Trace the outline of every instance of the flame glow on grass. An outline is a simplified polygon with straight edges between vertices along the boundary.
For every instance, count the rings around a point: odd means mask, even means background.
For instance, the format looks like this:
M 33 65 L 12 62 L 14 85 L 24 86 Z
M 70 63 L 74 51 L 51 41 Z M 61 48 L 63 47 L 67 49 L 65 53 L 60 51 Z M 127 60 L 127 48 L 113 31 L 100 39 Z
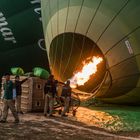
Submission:
M 90 76 L 96 73 L 97 71 L 97 65 L 103 61 L 104 60 L 100 57 L 97 57 L 93 56 L 91 60 L 91 62 L 90 60 L 87 64 L 84 60 L 83 65 L 83 66 L 82 70 L 74 74 L 74 76 L 70 79 L 71 85 L 72 88 L 76 88 L 77 86 L 81 86 L 85 84 L 90 78 Z

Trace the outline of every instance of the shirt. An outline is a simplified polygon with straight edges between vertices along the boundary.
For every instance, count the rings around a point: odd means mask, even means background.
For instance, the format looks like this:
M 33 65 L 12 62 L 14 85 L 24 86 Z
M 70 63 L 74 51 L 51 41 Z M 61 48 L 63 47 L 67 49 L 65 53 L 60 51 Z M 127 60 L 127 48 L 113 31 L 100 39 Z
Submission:
M 10 79 L 9 81 L 6 81 L 3 86 L 4 90 L 4 97 L 3 95 L 4 99 L 10 100 L 13 99 L 13 83 Z
M 50 94 L 51 92 L 52 97 L 56 97 L 55 96 L 57 92 L 56 88 L 57 86 L 53 80 L 48 80 L 44 87 L 44 93 L 46 94 Z
M 64 87 L 63 85 L 62 92 L 61 96 L 66 97 L 71 97 L 71 87 L 66 85 Z
M 21 81 L 17 81 L 16 79 L 15 83 L 16 93 L 16 95 L 21 95 L 22 93 L 22 89 L 21 85 L 27 80 L 28 80 L 26 77 L 25 79 Z

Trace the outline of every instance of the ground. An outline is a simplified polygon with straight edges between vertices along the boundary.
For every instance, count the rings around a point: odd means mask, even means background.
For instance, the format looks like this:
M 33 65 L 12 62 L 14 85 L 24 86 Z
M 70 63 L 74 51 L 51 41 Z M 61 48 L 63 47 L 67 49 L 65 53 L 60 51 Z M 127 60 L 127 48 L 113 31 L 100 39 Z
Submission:
M 61 117 L 57 114 L 55 114 L 55 117 L 47 117 L 43 116 L 43 113 L 28 113 L 21 115 L 20 116 L 20 123 L 15 125 L 13 117 L 11 114 L 8 117 L 8 122 L 3 124 L 0 124 L 0 140 L 23 140 L 21 139 L 28 140 L 140 140 L 140 135 L 139 131 L 135 132 L 130 132 L 110 131 L 106 125 L 107 123 L 103 123 L 107 120 L 108 120 L 108 124 L 114 121 L 114 117 L 105 114 L 103 111 L 96 110 L 92 110 L 84 107 L 80 107 L 77 112 L 76 116 L 74 118 L 70 113 L 68 117 Z M 116 116 L 117 119 L 115 120 L 119 120 Z

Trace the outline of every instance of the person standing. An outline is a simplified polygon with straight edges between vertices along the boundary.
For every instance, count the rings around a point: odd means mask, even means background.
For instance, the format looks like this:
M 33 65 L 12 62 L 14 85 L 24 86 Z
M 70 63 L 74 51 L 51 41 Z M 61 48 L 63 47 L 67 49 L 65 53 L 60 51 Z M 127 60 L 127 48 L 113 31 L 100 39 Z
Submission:
M 64 108 L 61 114 L 61 116 L 65 116 L 63 117 L 67 116 L 66 113 L 66 112 L 70 111 L 69 110 L 71 98 L 71 91 L 70 82 L 69 79 L 63 87 L 62 90 L 61 98 L 63 99 L 64 103 Z
M 23 114 L 22 110 L 21 109 L 21 101 L 22 89 L 21 85 L 26 81 L 29 79 L 27 78 L 23 79 L 25 80 L 20 81 L 20 77 L 18 76 L 19 75 L 15 76 L 15 83 L 16 97 L 16 107 L 17 113 L 19 113 Z
M 46 83 L 45 84 L 44 89 L 45 99 L 44 112 L 44 116 L 53 116 L 53 110 L 54 104 L 54 100 L 56 93 L 56 84 L 57 86 L 55 79 L 54 81 L 54 76 L 52 75 L 50 75 Z
M 0 123 L 5 123 L 7 119 L 8 114 L 8 110 L 10 109 L 15 119 L 15 123 L 18 123 L 19 122 L 19 118 L 15 108 L 15 105 L 13 99 L 13 91 L 14 85 L 12 81 L 10 79 L 10 75 L 11 74 L 7 73 L 5 75 L 5 81 L 3 85 L 4 94 L 3 97 L 3 107 L 2 120 L 1 118 Z

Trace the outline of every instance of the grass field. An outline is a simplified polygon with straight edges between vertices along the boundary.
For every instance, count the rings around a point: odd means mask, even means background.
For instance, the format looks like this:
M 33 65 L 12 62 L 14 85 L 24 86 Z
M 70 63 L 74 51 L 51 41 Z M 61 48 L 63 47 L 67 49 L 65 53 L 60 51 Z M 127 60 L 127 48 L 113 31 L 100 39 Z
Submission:
M 102 128 L 108 130 L 106 131 L 117 132 L 131 132 L 140 131 L 140 107 L 138 106 L 131 106 L 117 105 L 109 104 L 97 103 L 93 103 L 90 101 L 86 102 L 83 102 L 81 106 L 85 107 L 93 111 L 94 111 L 93 116 L 93 121 L 95 125 Z

